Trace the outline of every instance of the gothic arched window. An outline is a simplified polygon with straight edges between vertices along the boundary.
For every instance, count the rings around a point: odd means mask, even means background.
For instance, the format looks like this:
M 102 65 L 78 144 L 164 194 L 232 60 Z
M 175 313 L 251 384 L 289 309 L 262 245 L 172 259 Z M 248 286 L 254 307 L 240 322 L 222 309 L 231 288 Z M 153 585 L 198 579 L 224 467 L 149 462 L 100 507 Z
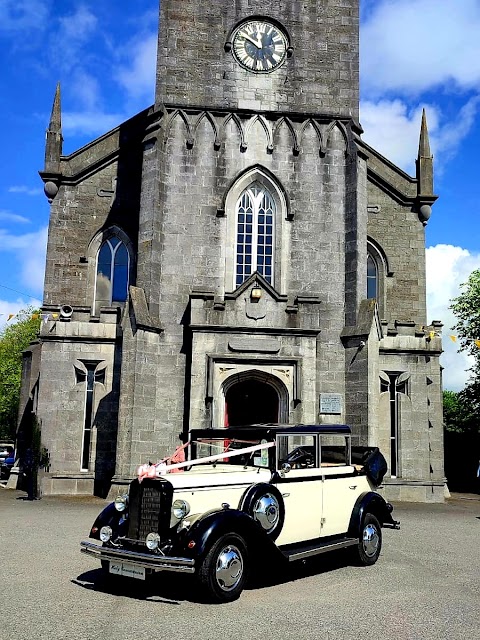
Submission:
M 369 252 L 367 262 L 367 298 L 369 299 L 374 298 L 378 300 L 378 268 L 377 264 L 375 260 Z
M 256 272 L 262 275 L 269 284 L 282 294 L 286 293 L 290 263 L 291 223 L 294 217 L 285 191 L 275 176 L 266 169 L 256 165 L 242 173 L 226 191 L 222 209 L 226 224 L 221 227 L 224 244 L 222 253 L 225 267 L 225 290 L 230 293 L 237 289 Z
M 111 236 L 102 243 L 97 258 L 95 308 L 97 316 L 101 306 L 110 306 L 116 303 L 124 303 L 127 299 L 129 279 L 130 259 L 129 253 L 124 243 L 117 237 Z
M 379 314 L 381 319 L 388 319 L 387 281 L 387 278 L 391 278 L 395 275 L 390 269 L 387 255 L 379 243 L 372 238 L 367 238 L 367 253 L 366 296 L 369 300 L 375 298 L 377 302 Z
M 275 225 L 275 202 L 269 191 L 260 182 L 255 182 L 241 193 L 236 206 L 236 239 L 235 262 L 235 280 L 236 286 L 241 285 L 253 272 L 258 271 L 271 284 L 273 284 L 274 269 Z

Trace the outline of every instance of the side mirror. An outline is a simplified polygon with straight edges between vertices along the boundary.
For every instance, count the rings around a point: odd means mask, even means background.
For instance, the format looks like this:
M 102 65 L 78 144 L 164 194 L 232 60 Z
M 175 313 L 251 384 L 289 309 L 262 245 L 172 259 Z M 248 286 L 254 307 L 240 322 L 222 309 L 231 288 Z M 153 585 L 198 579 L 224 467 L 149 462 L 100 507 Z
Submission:
M 292 467 L 291 466 L 289 463 L 283 463 L 281 466 L 281 475 L 283 476 L 289 472 L 290 472 Z

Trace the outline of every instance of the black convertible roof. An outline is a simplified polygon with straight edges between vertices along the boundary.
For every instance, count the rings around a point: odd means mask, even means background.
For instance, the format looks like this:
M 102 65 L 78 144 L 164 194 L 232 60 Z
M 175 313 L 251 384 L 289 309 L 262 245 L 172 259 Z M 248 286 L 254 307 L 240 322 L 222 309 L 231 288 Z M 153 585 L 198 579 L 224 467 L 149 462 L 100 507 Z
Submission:
M 219 429 L 192 429 L 190 432 L 190 439 L 194 440 L 202 438 L 224 438 L 241 437 L 262 438 L 273 438 L 279 433 L 299 435 L 304 434 L 338 434 L 351 435 L 351 428 L 347 425 L 314 424 L 310 425 L 298 424 L 254 424 L 250 425 L 236 426 Z

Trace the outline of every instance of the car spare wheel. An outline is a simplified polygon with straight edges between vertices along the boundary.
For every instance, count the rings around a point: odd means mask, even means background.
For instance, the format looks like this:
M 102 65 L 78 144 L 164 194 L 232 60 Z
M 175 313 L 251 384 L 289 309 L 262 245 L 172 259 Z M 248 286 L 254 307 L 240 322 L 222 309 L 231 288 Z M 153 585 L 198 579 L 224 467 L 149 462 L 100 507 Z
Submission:
M 197 576 L 200 586 L 204 588 L 210 600 L 217 602 L 231 602 L 239 597 L 245 585 L 248 575 L 248 556 L 245 542 L 242 537 L 236 534 L 228 534 L 219 538 L 213 545 L 200 566 Z
M 281 531 L 284 523 L 285 511 L 283 499 L 279 491 L 275 486 L 267 484 L 259 484 L 253 486 L 246 491 L 240 502 L 239 509 L 247 513 L 254 518 L 264 530 L 267 535 L 273 539 L 277 538 Z

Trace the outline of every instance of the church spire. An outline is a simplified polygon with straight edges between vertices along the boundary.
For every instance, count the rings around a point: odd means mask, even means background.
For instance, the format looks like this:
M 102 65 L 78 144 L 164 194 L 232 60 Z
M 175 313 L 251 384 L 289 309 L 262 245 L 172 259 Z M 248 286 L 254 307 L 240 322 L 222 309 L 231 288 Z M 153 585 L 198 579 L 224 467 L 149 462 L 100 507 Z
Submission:
M 60 158 L 62 154 L 62 145 L 63 141 L 61 121 L 61 102 L 60 83 L 57 84 L 50 121 L 46 134 L 45 159 L 45 167 L 44 171 L 50 173 L 60 173 Z
M 425 108 L 423 108 L 419 144 L 418 156 L 416 162 L 417 192 L 418 214 L 420 219 L 425 226 L 431 214 L 431 206 L 438 197 L 434 195 L 433 188 L 433 180 L 434 176 L 433 163 L 433 156 L 431 153 Z
M 423 109 L 418 152 L 417 165 L 418 195 L 433 195 L 433 157 L 431 153 L 425 108 Z

